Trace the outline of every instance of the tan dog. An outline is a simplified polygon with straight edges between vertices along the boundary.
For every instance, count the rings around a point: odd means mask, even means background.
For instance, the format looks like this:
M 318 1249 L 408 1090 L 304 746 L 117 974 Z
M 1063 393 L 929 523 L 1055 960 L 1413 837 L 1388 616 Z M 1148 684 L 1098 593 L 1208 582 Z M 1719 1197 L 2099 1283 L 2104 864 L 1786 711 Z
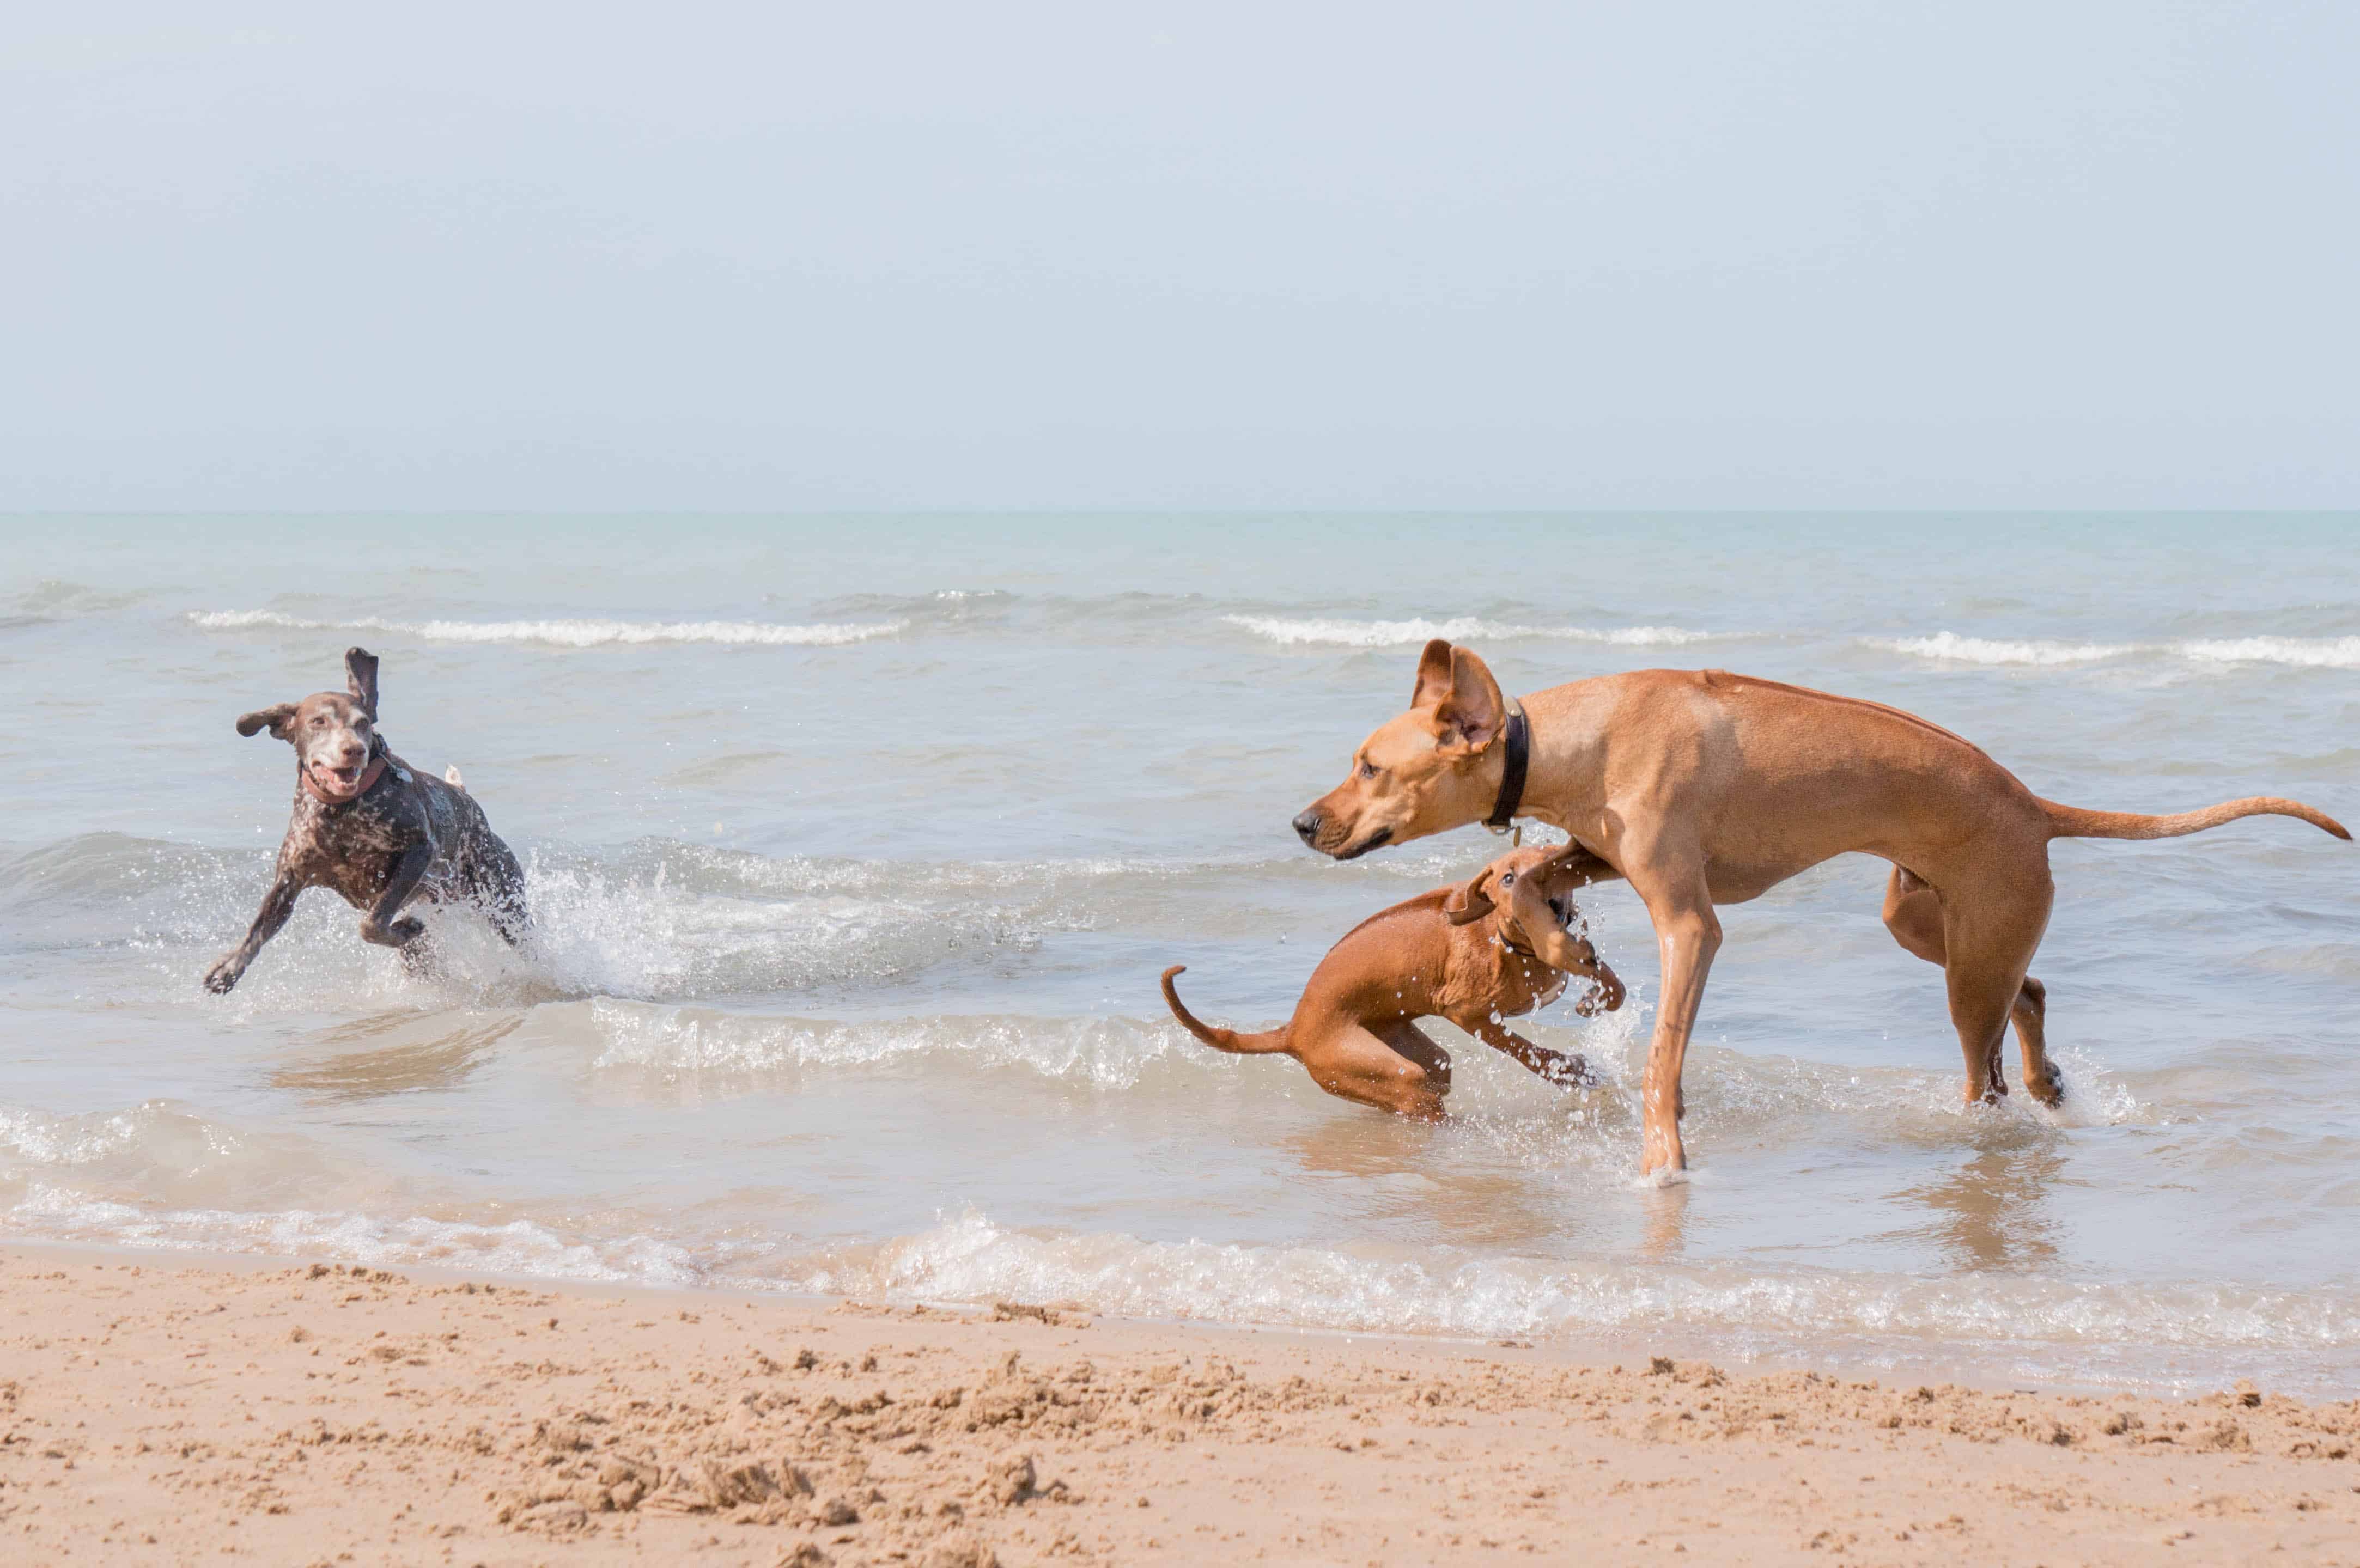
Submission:
M 1679 1128 L 1682 1062 L 1721 930 L 1713 907 L 1744 901 L 1839 853 L 1867 853 L 1893 863 L 1884 919 L 1905 950 L 1945 968 L 1950 1014 L 1964 1054 L 1968 1102 L 2005 1093 L 1998 1050 L 2014 1016 L 2028 1088 L 2047 1104 L 2062 1095 L 2041 1031 L 2046 992 L 2026 971 L 2049 921 L 2053 894 L 2047 846 L 2056 837 L 2150 839 L 2193 833 L 2252 814 L 2292 815 L 2348 841 L 2343 825 L 2296 800 L 2256 796 L 2169 817 L 2088 811 L 2043 800 L 1975 746 L 1893 707 L 1719 671 L 1643 670 L 1557 685 L 1513 708 L 1479 657 L 1437 639 L 1424 648 L 1409 710 L 1376 729 L 1357 751 L 1349 778 L 1295 820 L 1306 844 L 1340 860 L 1472 822 L 1524 814 L 1556 825 L 1628 879 L 1647 907 L 1662 952 L 1663 990 L 1644 1083 L 1644 1170 L 1685 1168 Z
M 1421 1017 L 1441 1017 L 1554 1083 L 1582 1083 L 1590 1080 L 1583 1059 L 1538 1046 L 1505 1028 L 1502 1021 L 1555 1001 L 1574 974 L 1593 979 L 1597 990 L 1574 1005 L 1584 1017 L 1621 1007 L 1624 988 L 1588 940 L 1566 930 L 1577 915 L 1569 894 L 1612 870 L 1576 845 L 1523 848 L 1494 860 L 1466 884 L 1434 889 L 1380 912 L 1347 933 L 1316 967 L 1287 1026 L 1250 1035 L 1204 1025 L 1185 1007 L 1173 983 L 1183 965 L 1164 971 L 1162 988 L 1174 1017 L 1200 1040 L 1229 1052 L 1292 1054 L 1329 1094 L 1398 1114 L 1438 1119 L 1450 1086 L 1450 1055 L 1415 1025 Z

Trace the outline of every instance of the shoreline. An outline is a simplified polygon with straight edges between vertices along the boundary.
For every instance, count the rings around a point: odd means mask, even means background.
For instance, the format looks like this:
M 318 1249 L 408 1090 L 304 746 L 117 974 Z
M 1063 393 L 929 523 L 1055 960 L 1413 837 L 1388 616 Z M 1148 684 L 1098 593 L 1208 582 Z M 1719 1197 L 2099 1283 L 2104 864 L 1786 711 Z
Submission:
M 1647 1361 L 1658 1356 L 1715 1362 L 1732 1376 L 1763 1377 L 1811 1371 L 1848 1379 L 1951 1385 L 1987 1393 L 2183 1399 L 2221 1392 L 2248 1373 L 2309 1404 L 2335 1404 L 2343 1388 L 2318 1388 L 2319 1378 L 2273 1379 L 2249 1367 L 2226 1375 L 2184 1370 L 2114 1377 L 2019 1367 L 2005 1372 L 1983 1361 L 1902 1340 L 1878 1341 L 1853 1334 L 1812 1345 L 1734 1348 L 1711 1330 L 1678 1322 L 1586 1334 L 1499 1336 L 1409 1329 L 1392 1330 L 1214 1318 L 1139 1316 L 1104 1312 L 1077 1301 L 1057 1301 L 1060 1311 L 1104 1324 L 1295 1341 L 1309 1348 L 1332 1344 L 1507 1353 L 1539 1364 L 1591 1367 Z M 336 1254 L 226 1251 L 100 1240 L 0 1236 L 0 1253 L 54 1254 L 65 1261 L 122 1262 L 246 1275 L 309 1266 L 320 1258 L 353 1271 L 387 1270 L 421 1283 L 476 1283 L 588 1297 L 646 1298 L 689 1306 L 718 1301 L 826 1312 L 849 1300 L 898 1311 L 917 1307 L 945 1317 L 990 1316 L 989 1303 L 815 1292 L 729 1279 L 684 1284 L 522 1273 L 418 1261 L 357 1262 Z M 2360 1382 L 2353 1382 L 2347 1397 L 2360 1401 Z
M 1659 1356 L 1586 1366 L 1565 1347 L 1098 1318 L 1035 1305 L 967 1311 L 642 1287 L 494 1279 L 468 1273 L 0 1243 L 0 1534 L 15 1561 L 163 1563 L 226 1554 L 260 1562 L 885 1563 L 1478 1563 L 1520 1554 L 1600 1561 L 1991 1563 L 2199 1561 L 2360 1562 L 2360 1401 L 2315 1404 L 2249 1388 L 2183 1399 L 1852 1380 L 1819 1370 L 1736 1371 Z

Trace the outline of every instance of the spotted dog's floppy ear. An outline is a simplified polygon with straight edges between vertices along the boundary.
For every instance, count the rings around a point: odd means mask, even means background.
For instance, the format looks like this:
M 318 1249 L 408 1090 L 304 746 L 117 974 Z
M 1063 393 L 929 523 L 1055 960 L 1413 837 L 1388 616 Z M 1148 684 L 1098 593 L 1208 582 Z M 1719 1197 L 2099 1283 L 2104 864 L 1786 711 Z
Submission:
M 1468 883 L 1451 888 L 1444 902 L 1443 909 L 1447 919 L 1455 926 L 1462 926 L 1481 919 L 1492 911 L 1495 906 L 1488 892 L 1494 868 L 1487 866 Z
M 347 649 L 344 659 L 349 691 L 373 723 L 378 717 L 378 659 L 363 648 L 355 647 Z
M 285 740 L 292 738 L 287 726 L 297 712 L 297 703 L 282 702 L 273 706 L 244 714 L 236 722 L 236 731 L 242 736 L 249 738 L 267 728 L 274 737 Z

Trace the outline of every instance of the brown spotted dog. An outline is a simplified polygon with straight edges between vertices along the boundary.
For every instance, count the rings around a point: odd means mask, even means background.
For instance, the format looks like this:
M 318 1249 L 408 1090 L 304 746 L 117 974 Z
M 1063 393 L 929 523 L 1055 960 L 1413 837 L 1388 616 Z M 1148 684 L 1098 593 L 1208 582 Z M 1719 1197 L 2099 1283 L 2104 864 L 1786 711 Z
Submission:
M 1590 978 L 1595 987 L 1574 1006 L 1583 1017 L 1620 1007 L 1624 987 L 1587 939 L 1566 929 L 1579 917 L 1569 895 L 1578 887 L 1616 875 L 1603 861 L 1571 844 L 1521 848 L 1493 861 L 1465 884 L 1434 889 L 1378 913 L 1341 938 L 1316 968 L 1287 1025 L 1250 1035 L 1202 1024 L 1182 1004 L 1173 982 L 1183 965 L 1164 972 L 1163 991 L 1172 1013 L 1198 1040 L 1238 1053 L 1282 1052 L 1297 1058 L 1327 1093 L 1398 1114 L 1438 1120 L 1450 1085 L 1450 1056 L 1415 1024 L 1421 1017 L 1441 1017 L 1551 1082 L 1584 1086 L 1594 1081 L 1582 1057 L 1544 1048 L 1511 1031 L 1502 1022 L 1557 1000 L 1572 975 Z
M 422 921 L 399 911 L 414 898 L 473 903 L 484 911 L 502 937 L 514 946 L 529 926 L 523 873 L 453 769 L 442 780 L 412 769 L 390 751 L 377 729 L 378 659 L 355 647 L 345 653 L 348 692 L 325 691 L 242 715 L 235 728 L 248 738 L 266 728 L 296 750 L 298 779 L 290 824 L 278 856 L 275 878 L 246 938 L 204 976 L 205 988 L 219 995 L 234 988 L 259 950 L 282 928 L 306 887 L 329 887 L 364 914 L 359 931 L 366 942 L 399 949 L 410 968 L 423 959 Z

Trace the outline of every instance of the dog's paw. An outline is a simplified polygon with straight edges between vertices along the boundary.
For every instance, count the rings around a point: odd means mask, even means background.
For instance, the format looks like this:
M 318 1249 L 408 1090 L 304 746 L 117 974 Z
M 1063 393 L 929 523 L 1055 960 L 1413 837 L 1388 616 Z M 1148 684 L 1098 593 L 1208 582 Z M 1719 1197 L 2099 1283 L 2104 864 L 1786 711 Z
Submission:
M 1565 1088 L 1586 1091 L 1598 1087 L 1602 1081 L 1583 1057 L 1575 1055 L 1564 1058 L 1552 1065 L 1546 1075 L 1548 1082 Z
M 405 916 L 387 926 L 372 919 L 364 920 L 359 930 L 363 939 L 374 944 L 398 948 L 405 946 L 424 933 L 425 924 L 415 916 Z
M 205 989 L 213 995 L 224 995 L 232 990 L 241 977 L 241 971 L 227 959 L 216 965 L 204 975 L 202 983 Z

